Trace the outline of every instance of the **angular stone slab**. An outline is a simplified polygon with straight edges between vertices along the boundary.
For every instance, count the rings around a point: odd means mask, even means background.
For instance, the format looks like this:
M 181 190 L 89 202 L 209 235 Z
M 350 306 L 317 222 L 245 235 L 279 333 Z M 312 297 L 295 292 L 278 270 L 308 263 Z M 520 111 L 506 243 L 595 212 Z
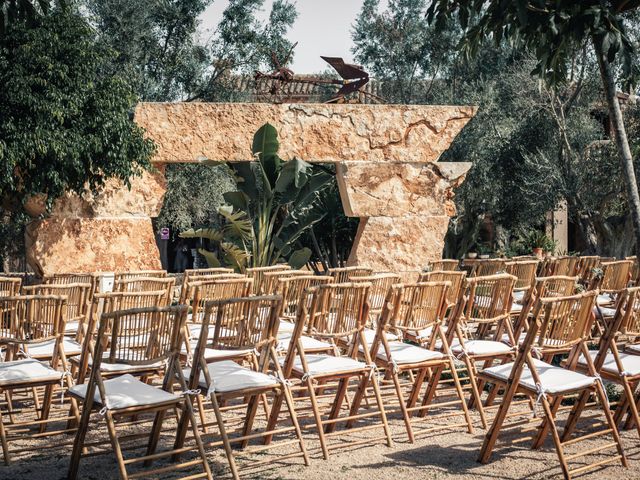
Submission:
M 427 265 L 429 261 L 440 259 L 449 222 L 449 217 L 445 215 L 428 217 L 416 216 L 390 217 L 373 217 L 361 220 L 348 262 L 349 265 L 359 265 L 369 267 L 376 271 L 409 272 L 420 270 Z
M 187 102 L 183 103 L 141 103 L 136 107 L 135 120 L 156 143 L 158 148 L 154 161 L 162 163 L 181 162 L 196 162 L 203 158 L 220 161 L 247 161 L 252 158 L 251 141 L 256 130 L 266 122 L 273 124 L 278 130 L 281 147 L 280 154 L 285 159 L 297 157 L 310 162 L 371 161 L 384 162 L 405 162 L 422 163 L 435 162 L 469 120 L 474 116 L 477 108 L 464 106 L 331 104 L 205 103 Z
M 163 165 L 157 165 L 153 171 L 144 171 L 141 176 L 130 178 L 130 189 L 121 181 L 113 179 L 108 180 L 102 190 L 94 195 L 88 192 L 81 196 L 74 193 L 68 193 L 56 201 L 50 216 L 60 218 L 89 218 L 112 217 L 157 217 L 162 207 L 167 185 Z
M 157 269 L 161 268 L 159 252 L 155 240 L 150 218 L 58 218 L 52 217 L 43 220 L 32 222 L 26 231 L 27 259 L 36 272 L 40 274 L 50 274 L 60 272 L 91 272 Z
M 451 163 L 398 163 L 388 164 L 372 162 L 342 162 L 337 165 L 337 179 L 346 216 L 359 217 L 421 215 L 425 216 L 436 215 L 446 215 L 451 216 L 455 214 L 455 208 L 453 187 L 472 165 L 467 162 L 461 162 L 454 167 L 450 167 Z

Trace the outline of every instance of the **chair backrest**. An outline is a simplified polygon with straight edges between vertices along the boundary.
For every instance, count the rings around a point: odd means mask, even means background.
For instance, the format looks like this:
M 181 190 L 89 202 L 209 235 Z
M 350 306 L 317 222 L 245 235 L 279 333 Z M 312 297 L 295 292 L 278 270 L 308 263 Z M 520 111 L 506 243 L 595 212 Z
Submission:
M 600 266 L 601 260 L 599 256 L 582 256 L 578 258 L 576 269 L 574 274 L 579 276 L 581 281 L 586 285 L 589 285 L 594 275 L 594 269 L 596 269 Z
M 248 296 L 252 291 L 253 279 L 245 277 L 240 278 L 222 279 L 215 279 L 191 284 L 193 296 L 191 300 L 192 313 L 190 321 L 199 323 L 204 313 L 205 303 L 209 301 L 217 301 Z
M 537 334 L 533 346 L 539 349 L 542 356 L 551 356 L 569 351 L 578 344 L 587 340 L 589 336 L 594 318 L 592 312 L 598 292 L 593 290 L 574 295 L 558 297 L 539 297 L 536 301 L 533 311 L 534 320 L 537 325 Z
M 264 272 L 262 275 L 262 285 L 261 289 L 263 294 L 268 295 L 273 295 L 281 293 L 277 290 L 281 287 L 279 280 L 283 278 L 299 276 L 307 276 L 313 273 L 309 271 L 291 269 L 289 270 L 283 270 L 268 272 Z
M 535 295 L 539 297 L 556 297 L 571 296 L 576 292 L 576 288 L 579 277 L 575 276 L 565 276 L 555 275 L 557 276 L 541 277 L 536 278 L 534 286 Z
M 389 327 L 399 333 L 401 338 L 408 332 L 420 332 L 433 327 L 443 320 L 447 306 L 447 291 L 450 286 L 450 282 L 424 282 L 414 284 L 394 285 L 391 289 L 388 299 L 391 306 L 388 319 L 383 318 L 381 322 L 388 323 Z
M 577 273 L 577 268 L 579 257 L 573 256 L 563 256 L 555 259 L 553 268 L 549 269 L 545 273 L 544 271 L 544 276 L 575 276 Z
M 492 275 L 468 278 L 465 283 L 465 295 L 464 318 L 467 323 L 494 323 L 509 317 L 511 309 L 513 287 L 518 279 L 514 276 L 505 273 Z
M 517 277 L 517 279 L 514 290 L 521 291 L 528 290 L 534 283 L 539 262 L 538 260 L 529 260 L 525 261 L 508 262 L 505 264 L 506 272 Z
M 617 304 L 616 316 L 611 324 L 618 324 L 617 330 L 622 334 L 631 337 L 640 337 L 640 287 L 631 287 L 624 290 Z
M 453 259 L 443 259 L 441 260 L 433 261 L 429 263 L 430 271 L 434 272 L 437 271 L 455 271 L 459 269 L 460 264 L 459 260 Z
M 43 278 L 43 284 L 52 285 L 84 284 L 90 284 L 91 287 L 87 301 L 91 302 L 94 294 L 98 291 L 100 277 L 99 273 L 57 273 L 52 275 L 45 275 Z
M 271 295 L 269 296 L 256 296 L 236 298 L 206 302 L 199 342 L 199 346 L 203 349 L 207 347 L 220 350 L 243 350 L 250 349 L 261 350 L 268 343 L 275 347 L 277 330 L 282 299 L 281 295 Z
M 165 304 L 162 306 L 167 306 L 171 303 L 173 289 L 175 285 L 175 278 L 155 277 L 145 277 L 141 276 L 137 277 L 118 280 L 114 282 L 114 292 L 140 292 L 164 290 L 165 294 L 164 298 Z
M 633 267 L 633 261 L 629 260 L 618 261 L 602 263 L 602 279 L 593 283 L 602 292 L 612 293 L 621 291 L 628 287 Z
M 187 306 L 176 306 L 174 307 L 151 307 L 112 311 L 101 316 L 98 333 L 98 338 L 105 339 L 105 342 L 98 342 L 99 346 L 94 357 L 94 368 L 98 368 L 100 363 L 115 364 L 113 363 L 141 366 L 150 365 L 177 357 L 180 351 L 183 327 L 186 320 Z
M 188 269 L 184 270 L 183 275 L 183 284 L 189 283 L 190 278 L 195 276 L 200 277 L 216 276 L 222 274 L 231 274 L 235 272 L 232 268 L 220 267 L 212 267 L 214 268 L 194 269 Z
M 54 295 L 20 295 L 22 296 L 0 297 L 0 344 L 7 347 L 8 353 L 7 360 L 14 358 L 21 349 L 28 355 L 28 346 L 52 340 L 59 342 L 64 332 L 66 304 L 66 297 Z M 57 353 L 58 349 L 54 347 L 54 357 Z
M 341 284 L 325 284 L 313 288 L 307 327 L 308 332 L 315 335 L 339 339 L 349 337 L 363 328 L 368 318 L 369 309 L 368 299 L 371 283 L 343 283 Z
M 640 263 L 637 258 L 637 256 L 629 256 L 624 258 L 626 259 L 624 260 L 629 260 L 633 262 L 633 266 L 631 272 L 631 281 L 634 286 L 640 286 L 639 279 L 640 281 Z
M 310 289 L 319 285 L 333 283 L 333 277 L 328 276 L 308 275 L 303 276 L 298 276 L 279 278 L 278 282 L 280 286 L 277 291 L 281 294 L 283 298 L 282 307 L 280 317 L 291 321 L 295 321 L 299 306 L 303 303 L 308 310 L 310 305 L 311 297 Z
M 167 274 L 166 270 L 142 270 L 138 271 L 134 271 L 116 272 L 114 275 L 114 283 L 119 281 L 133 279 L 142 277 L 149 278 L 147 277 L 160 278 L 166 278 Z
M 69 284 L 44 284 L 27 287 L 24 288 L 25 293 L 39 295 L 45 295 L 66 296 L 67 300 L 66 305 L 66 322 L 79 322 L 81 325 L 86 320 L 90 305 L 91 292 L 94 287 L 91 283 L 73 283 Z
M 226 273 L 210 273 L 203 276 L 195 274 L 191 275 L 183 281 L 180 293 L 179 303 L 184 304 L 193 297 L 193 284 L 199 282 L 203 282 L 211 280 L 217 280 L 237 278 L 247 278 L 246 275 L 238 273 Z
M 449 282 L 450 286 L 447 290 L 447 303 L 449 308 L 455 305 L 459 300 L 462 288 L 467 275 L 467 271 L 433 271 L 420 274 L 418 282 Z
M 350 267 L 329 268 L 327 273 L 334 278 L 334 284 L 349 282 L 350 277 L 352 276 L 356 277 L 370 275 L 374 272 L 371 268 L 356 266 Z
M 253 293 L 257 295 L 261 294 L 262 291 L 264 274 L 268 272 L 273 272 L 286 270 L 290 270 L 292 266 L 285 264 L 279 264 L 275 265 L 262 267 L 252 267 L 246 269 L 246 274 L 253 279 Z
M 503 259 L 487 259 L 485 260 L 478 260 L 475 264 L 474 268 L 471 275 L 477 277 L 494 275 L 500 272 L 505 270 L 505 265 L 506 261 Z
M 23 280 L 19 277 L 4 277 L 0 276 L 0 297 L 11 296 L 15 296 L 19 295 L 20 289 Z
M 394 273 L 376 273 L 376 274 L 361 276 L 350 276 L 350 281 L 357 283 L 370 283 L 371 285 L 368 298 L 369 304 L 369 313 L 375 315 L 379 315 L 382 311 L 386 298 L 391 286 L 400 282 L 400 276 Z

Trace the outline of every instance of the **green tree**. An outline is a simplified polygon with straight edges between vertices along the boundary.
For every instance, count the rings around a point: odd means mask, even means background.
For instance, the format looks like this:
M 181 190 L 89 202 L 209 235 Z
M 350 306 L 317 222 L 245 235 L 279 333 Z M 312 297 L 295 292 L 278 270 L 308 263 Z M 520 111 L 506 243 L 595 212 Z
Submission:
M 224 197 L 228 204 L 220 208 L 218 212 L 223 218 L 221 228 L 210 227 L 196 230 L 191 229 L 179 234 L 184 238 L 202 238 L 211 241 L 219 252 L 200 250 L 210 265 L 215 266 L 225 263 L 241 270 L 248 266 L 269 266 L 286 259 L 293 267 L 300 267 L 309 261 L 311 250 L 307 248 L 293 249 L 302 234 L 328 213 L 314 207 L 320 193 L 334 177 L 331 173 L 298 159 L 285 161 L 278 156 L 279 144 L 275 128 L 271 124 L 266 124 L 255 133 L 252 148 L 256 161 L 225 164 L 237 179 L 237 190 L 225 193 Z M 220 162 L 207 162 L 217 166 Z
M 49 12 L 51 5 L 51 0 L 0 0 L 0 36 L 4 35 L 8 26 L 11 24 L 19 22 L 26 22 L 32 26 L 38 17 Z
M 608 106 L 609 118 L 613 128 L 612 135 L 615 141 L 625 184 L 627 200 L 634 226 L 636 241 L 636 250 L 640 249 L 640 198 L 631 151 L 617 95 L 614 61 L 621 56 L 623 64 L 633 65 L 634 47 L 627 34 L 626 20 L 640 5 L 639 0 L 587 0 L 579 2 L 558 2 L 550 0 L 516 0 L 509 2 L 464 0 L 434 0 L 428 8 L 428 20 L 442 30 L 451 21 L 457 21 L 465 31 L 462 44 L 468 54 L 473 56 L 483 42 L 492 39 L 498 44 L 505 38 L 521 47 L 530 49 L 536 56 L 537 64 L 533 72 L 551 85 L 559 85 L 567 80 L 572 58 L 577 50 L 589 42 L 593 45 Z
M 93 31 L 80 15 L 56 10 L 49 15 L 37 19 L 33 28 L 19 23 L 11 26 L 0 42 L 0 196 L 6 209 L 17 210 L 34 195 L 46 196 L 48 206 L 66 191 L 81 193 L 88 189 L 95 191 L 109 178 L 119 178 L 128 184 L 129 178 L 148 166 L 154 145 L 143 137 L 143 131 L 131 120 L 131 110 L 136 97 L 125 78 L 118 75 L 103 75 L 113 54 L 97 42 Z

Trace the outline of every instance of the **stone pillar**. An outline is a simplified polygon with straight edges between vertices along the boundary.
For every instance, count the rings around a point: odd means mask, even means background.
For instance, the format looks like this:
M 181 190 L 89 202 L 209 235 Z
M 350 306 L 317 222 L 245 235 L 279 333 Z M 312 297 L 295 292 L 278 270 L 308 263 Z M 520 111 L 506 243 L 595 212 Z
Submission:
M 555 241 L 557 245 L 556 248 L 557 252 L 568 253 L 569 246 L 568 239 L 568 210 L 566 201 L 562 201 L 554 211 L 548 212 L 547 217 L 546 234 Z
M 452 188 L 461 182 L 470 163 L 437 163 L 438 158 L 475 113 L 475 107 L 411 105 L 212 103 L 141 103 L 136 107 L 135 120 L 158 146 L 154 160 L 157 164 L 195 162 L 204 159 L 235 162 L 252 160 L 251 145 L 254 133 L 267 121 L 277 128 L 281 147 L 280 154 L 285 160 L 296 157 L 309 162 L 336 163 L 338 182 L 346 214 L 363 218 L 349 262 L 382 270 L 408 271 L 420 269 L 430 260 L 440 258 L 449 217 L 455 213 Z M 162 177 L 145 175 L 130 192 L 120 186 L 112 185 L 97 198 L 79 199 L 71 196 L 60 201 L 51 218 L 35 223 L 28 231 L 28 258 L 36 270 L 42 272 L 158 268 L 160 264 L 149 217 L 156 216 L 161 206 L 164 186 Z

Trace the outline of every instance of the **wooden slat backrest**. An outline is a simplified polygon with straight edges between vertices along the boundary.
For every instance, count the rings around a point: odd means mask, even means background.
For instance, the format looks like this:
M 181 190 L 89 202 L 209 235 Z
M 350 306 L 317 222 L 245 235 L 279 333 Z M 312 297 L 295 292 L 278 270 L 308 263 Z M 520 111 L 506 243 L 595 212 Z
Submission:
M 91 294 L 94 285 L 87 283 L 73 283 L 69 284 L 44 284 L 27 287 L 24 288 L 25 293 L 40 295 L 49 295 L 66 296 L 67 300 L 66 305 L 66 322 L 78 322 L 83 323 L 86 319 L 89 311 Z
M 334 277 L 334 283 L 342 283 L 349 282 L 350 276 L 362 276 L 371 275 L 373 272 L 373 270 L 365 267 L 354 266 L 352 267 L 348 267 L 332 268 L 328 269 L 328 274 Z
M 309 333 L 318 336 L 337 338 L 344 338 L 352 335 L 364 326 L 369 314 L 368 300 L 371 283 L 343 283 L 341 284 L 329 284 L 317 286 L 312 289 L 313 293 L 309 310 L 308 324 L 307 326 Z
M 534 283 L 539 262 L 536 260 L 528 261 L 507 262 L 505 265 L 506 272 L 517 277 L 517 279 L 514 290 L 521 291 L 528 290 Z
M 212 301 L 226 300 L 232 298 L 247 297 L 252 291 L 253 279 L 245 277 L 241 278 L 221 279 L 208 280 L 191 284 L 193 295 L 191 301 L 192 313 L 190 321 L 196 323 L 200 323 L 202 316 L 205 310 L 205 302 Z
M 165 302 L 163 306 L 168 306 L 171 302 L 173 290 L 175 283 L 175 278 L 147 277 L 140 277 L 118 280 L 114 282 L 114 292 L 140 292 L 165 290 L 164 302 Z
M 22 281 L 21 277 L 4 277 L 0 276 L 0 297 L 9 296 L 16 296 L 19 294 Z
M 356 283 L 371 283 L 371 287 L 369 293 L 369 306 L 370 314 L 381 314 L 384 303 L 391 286 L 400 282 L 400 276 L 394 273 L 376 273 L 376 274 L 360 276 L 353 275 L 349 277 L 350 281 Z
M 282 270 L 271 272 L 264 272 L 262 276 L 262 285 L 261 289 L 263 294 L 268 295 L 273 295 L 282 293 L 278 291 L 281 285 L 279 281 L 281 278 L 285 278 L 299 276 L 307 276 L 313 273 L 309 271 L 291 269 L 289 270 Z
M 443 259 L 441 260 L 433 261 L 429 263 L 430 271 L 434 272 L 439 271 L 455 271 L 459 269 L 460 264 L 459 260 L 451 259 Z
M 494 275 L 498 273 L 505 270 L 505 265 L 506 261 L 502 259 L 491 259 L 483 260 L 481 259 L 476 262 L 471 276 L 475 276 L 477 277 Z
M 253 293 L 257 295 L 262 294 L 263 280 L 264 274 L 268 272 L 273 272 L 277 271 L 290 270 L 291 266 L 284 264 L 279 264 L 275 265 L 262 267 L 254 267 L 246 269 L 246 274 L 253 279 Z
M 283 297 L 281 314 L 281 318 L 287 319 L 291 321 L 295 321 L 299 306 L 304 305 L 309 309 L 311 297 L 310 289 L 319 285 L 333 283 L 333 277 L 328 276 L 308 275 L 304 276 L 298 276 L 281 278 L 278 280 L 280 285 L 278 291 Z
M 447 302 L 449 307 L 454 306 L 458 300 L 467 275 L 467 271 L 433 271 L 420 274 L 417 282 L 449 282 L 450 286 L 447 290 Z
M 389 324 L 390 328 L 397 331 L 401 339 L 407 332 L 416 333 L 434 327 L 437 323 L 442 321 L 447 307 L 447 291 L 450 286 L 450 282 L 422 282 L 414 284 L 394 285 L 388 298 L 393 307 Z
M 114 283 L 119 281 L 133 279 L 141 277 L 167 278 L 167 274 L 166 270 L 141 270 L 139 271 L 130 271 L 116 272 L 114 275 Z
M 628 287 L 632 272 L 633 266 L 633 261 L 629 260 L 618 261 L 602 263 L 602 279 L 597 284 L 598 289 L 602 292 L 612 293 L 619 292 Z

